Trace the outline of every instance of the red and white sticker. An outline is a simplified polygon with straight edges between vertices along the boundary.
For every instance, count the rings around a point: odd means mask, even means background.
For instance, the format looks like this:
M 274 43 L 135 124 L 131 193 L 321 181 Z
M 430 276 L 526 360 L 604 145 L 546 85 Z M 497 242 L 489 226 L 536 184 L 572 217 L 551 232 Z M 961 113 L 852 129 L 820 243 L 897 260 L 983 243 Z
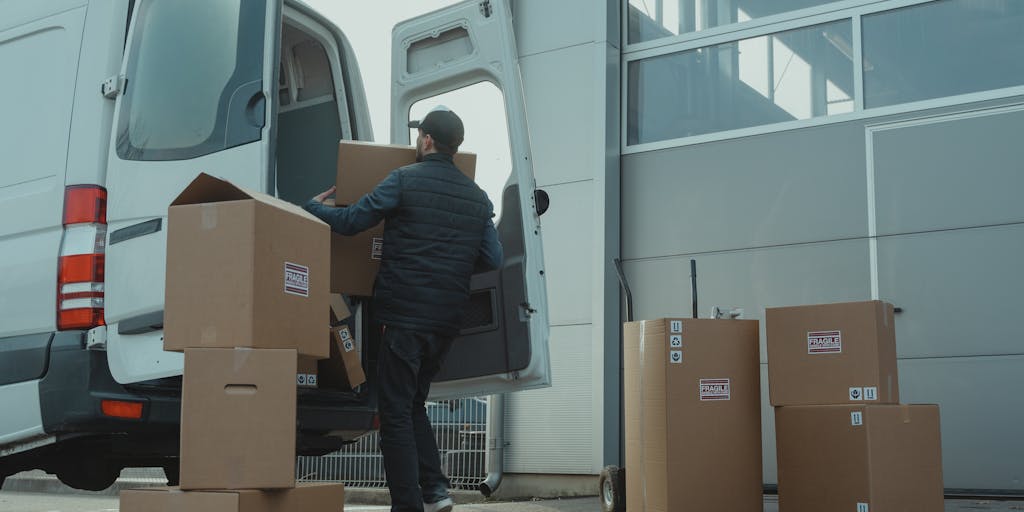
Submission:
M 288 262 L 284 262 L 284 292 L 290 294 L 305 297 L 309 297 L 309 268 L 304 266 Z
M 731 400 L 731 392 L 730 379 L 700 379 L 699 384 L 701 401 L 710 401 Z
M 382 260 L 383 239 L 382 237 L 373 237 L 371 243 L 371 260 Z
M 817 332 L 807 332 L 807 350 L 808 354 L 817 354 L 842 353 L 841 331 L 817 331 Z

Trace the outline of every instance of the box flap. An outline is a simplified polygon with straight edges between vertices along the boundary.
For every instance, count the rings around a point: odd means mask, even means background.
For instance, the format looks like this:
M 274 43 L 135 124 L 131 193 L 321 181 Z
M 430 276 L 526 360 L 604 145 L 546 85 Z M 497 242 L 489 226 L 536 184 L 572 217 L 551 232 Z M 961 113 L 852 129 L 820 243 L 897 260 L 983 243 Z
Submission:
M 205 173 L 201 173 L 169 204 L 171 206 L 232 201 L 248 199 L 254 200 L 316 222 L 321 222 L 318 218 L 296 205 L 266 194 L 245 189 L 229 182 Z

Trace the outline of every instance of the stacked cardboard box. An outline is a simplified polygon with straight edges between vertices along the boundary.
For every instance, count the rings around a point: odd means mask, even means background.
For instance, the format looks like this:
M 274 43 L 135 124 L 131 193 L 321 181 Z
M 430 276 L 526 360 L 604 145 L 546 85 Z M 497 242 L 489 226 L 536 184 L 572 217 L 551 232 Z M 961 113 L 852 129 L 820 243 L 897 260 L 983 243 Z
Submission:
M 626 470 L 626 508 L 631 512 L 663 512 L 689 510 L 712 510 L 722 512 L 753 512 L 762 510 L 762 469 L 758 321 L 744 320 L 675 319 L 625 323 L 624 329 Z
M 172 204 L 169 211 L 165 313 L 165 350 L 184 352 L 180 454 L 180 487 L 124 491 L 121 500 L 121 512 L 202 510 L 212 512 L 285 511 L 339 511 L 343 508 L 344 490 L 340 484 L 295 486 L 297 379 L 298 357 L 321 359 L 331 355 L 323 333 L 328 302 L 329 246 L 327 226 L 298 207 L 202 174 Z
M 766 309 L 766 322 L 770 399 L 775 409 L 780 512 L 816 512 L 824 510 L 866 512 L 943 510 L 943 490 L 938 406 L 932 405 L 899 405 L 899 396 L 893 305 L 876 301 Z

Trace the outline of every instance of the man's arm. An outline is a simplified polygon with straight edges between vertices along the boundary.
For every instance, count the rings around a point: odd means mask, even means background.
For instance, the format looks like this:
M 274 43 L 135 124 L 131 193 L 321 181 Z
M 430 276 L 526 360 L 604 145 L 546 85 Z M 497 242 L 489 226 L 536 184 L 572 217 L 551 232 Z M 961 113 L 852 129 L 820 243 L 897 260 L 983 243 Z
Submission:
M 398 207 L 400 195 L 400 180 L 397 172 L 393 172 L 372 191 L 361 198 L 353 205 L 335 207 L 327 206 L 317 199 L 312 199 L 303 206 L 306 210 L 330 225 L 332 231 L 344 235 L 354 235 L 378 225 L 387 215 Z
M 496 270 L 500 268 L 503 261 L 503 248 L 500 241 L 494 224 L 492 219 L 488 219 L 481 245 L 480 253 L 474 268 L 478 272 Z

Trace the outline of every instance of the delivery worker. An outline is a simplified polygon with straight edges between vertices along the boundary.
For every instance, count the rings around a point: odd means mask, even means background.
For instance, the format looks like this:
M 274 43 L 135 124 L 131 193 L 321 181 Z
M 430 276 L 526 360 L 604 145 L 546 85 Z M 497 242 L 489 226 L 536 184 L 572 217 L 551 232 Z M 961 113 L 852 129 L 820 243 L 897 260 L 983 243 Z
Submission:
M 394 512 L 405 511 L 449 512 L 454 504 L 448 494 L 449 482 L 442 472 L 438 450 L 424 404 L 433 381 L 460 327 L 460 314 L 470 294 L 470 278 L 475 272 L 498 269 L 504 256 L 493 221 L 493 206 L 484 191 L 453 165 L 453 156 L 464 139 L 464 127 L 460 117 L 443 106 L 430 111 L 421 121 L 411 121 L 408 127 L 418 129 L 415 163 L 395 170 L 372 191 L 348 207 L 329 207 L 322 202 L 336 191 L 333 187 L 309 201 L 304 208 L 329 224 L 334 232 L 352 236 L 385 221 L 382 260 L 374 288 L 374 318 L 382 324 L 383 332 L 378 361 L 380 444 Z

